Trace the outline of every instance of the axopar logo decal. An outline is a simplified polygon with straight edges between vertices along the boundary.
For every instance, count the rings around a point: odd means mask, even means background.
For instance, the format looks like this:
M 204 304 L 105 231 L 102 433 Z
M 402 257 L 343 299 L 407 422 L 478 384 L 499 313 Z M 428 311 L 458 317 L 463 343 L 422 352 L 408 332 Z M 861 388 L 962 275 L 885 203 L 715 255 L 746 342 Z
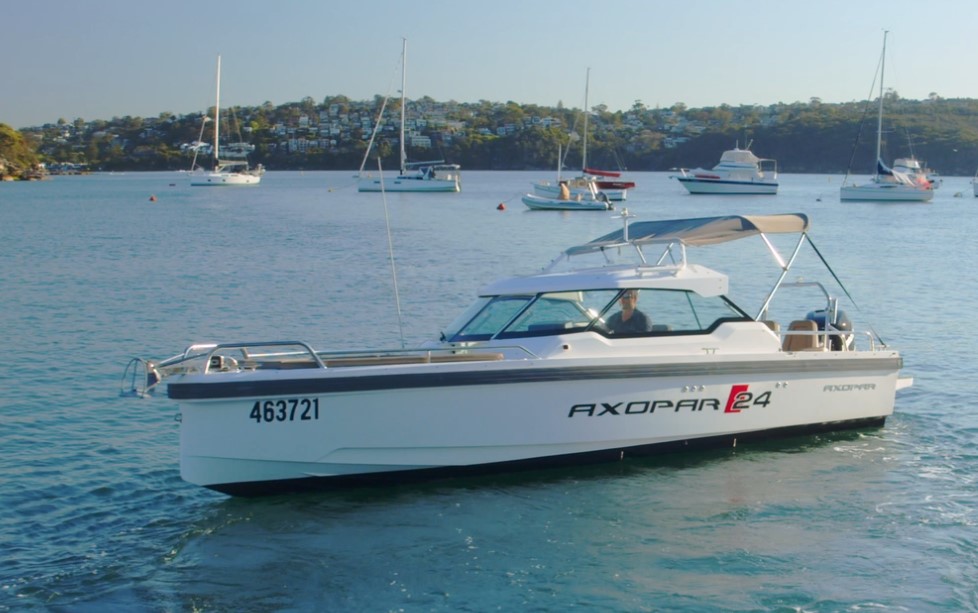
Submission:
M 731 386 L 730 391 L 725 401 L 719 398 L 706 396 L 677 400 L 657 399 L 624 401 L 613 403 L 606 402 L 575 404 L 570 408 L 568 417 L 591 417 L 653 414 L 657 411 L 670 410 L 674 412 L 686 411 L 699 412 L 708 409 L 725 413 L 737 413 L 756 406 L 765 407 L 771 404 L 772 395 L 771 391 L 765 391 L 755 396 L 749 389 L 749 385 L 740 384 Z
M 869 391 L 877 389 L 875 383 L 863 383 L 861 384 L 849 384 L 839 385 L 831 384 L 823 386 L 823 392 L 841 392 L 864 391 Z

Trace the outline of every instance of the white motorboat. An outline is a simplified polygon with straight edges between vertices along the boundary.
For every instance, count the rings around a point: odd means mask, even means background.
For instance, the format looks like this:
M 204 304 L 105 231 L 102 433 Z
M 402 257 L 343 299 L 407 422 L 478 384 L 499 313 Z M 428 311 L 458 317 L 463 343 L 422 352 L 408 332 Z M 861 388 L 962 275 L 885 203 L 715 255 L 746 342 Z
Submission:
M 601 188 L 597 185 L 601 182 L 594 176 L 582 175 L 568 179 L 562 179 L 558 177 L 558 181 L 539 181 L 533 183 L 534 195 L 547 199 L 558 199 L 560 195 L 560 183 L 564 182 L 567 186 L 572 197 L 590 198 L 591 191 L 602 194 L 610 201 L 617 202 L 625 201 L 627 197 L 627 188 Z
M 576 190 L 570 189 L 566 190 L 563 195 L 556 194 L 552 196 L 546 196 L 528 193 L 523 195 L 522 202 L 532 210 L 598 210 L 605 211 L 615 207 L 604 192 L 597 192 L 594 183 L 592 182 L 587 184 L 581 189 Z
M 566 211 L 575 210 L 606 211 L 613 208 L 613 204 L 608 199 L 592 198 L 585 198 L 580 195 L 567 199 L 546 197 L 527 193 L 522 196 L 522 201 L 526 206 L 532 210 L 559 210 Z
M 874 334 L 854 327 L 827 286 L 815 281 L 784 282 L 807 242 L 835 281 L 839 279 L 811 243 L 808 218 L 802 214 L 721 217 L 629 223 L 623 213 L 624 227 L 564 252 L 540 273 L 504 279 L 482 288 L 475 303 L 444 330 L 439 339 L 412 350 L 324 352 L 298 341 L 196 345 L 165 361 L 132 360 L 123 378 L 124 393 L 144 394 L 166 380 L 169 398 L 179 403 L 181 476 L 187 481 L 235 496 L 307 489 L 616 460 L 639 455 L 737 444 L 776 436 L 882 425 L 894 409 L 895 391 L 913 382 L 900 376 L 902 357 Z M 687 260 L 687 249 L 758 236 L 775 260 L 774 284 L 753 317 L 728 297 L 728 276 Z M 617 322 L 637 298 L 645 325 L 616 333 Z M 789 300 L 786 309 L 779 297 L 789 290 L 806 292 L 806 298 Z M 781 308 L 787 316 L 782 323 L 771 315 Z
M 196 168 L 196 152 L 192 165 L 191 186 L 223 186 L 258 185 L 265 170 L 259 163 L 256 168 L 251 168 L 246 160 L 220 160 L 220 100 L 221 56 L 217 57 L 216 92 L 213 153 L 214 167 L 212 171 L 204 171 Z M 237 143 L 237 148 L 241 147 L 242 143 Z M 207 122 L 206 117 L 201 131 Z
M 913 177 L 899 170 L 889 168 L 883 163 L 881 154 L 882 142 L 882 125 L 884 98 L 883 79 L 884 75 L 887 32 L 884 32 L 883 47 L 879 67 L 880 81 L 876 147 L 876 174 L 864 183 L 850 183 L 848 172 L 840 189 L 840 201 L 851 201 L 906 202 L 914 201 L 925 202 L 932 200 L 934 192 L 932 184 L 923 177 Z
M 407 39 L 402 40 L 402 72 L 399 145 L 400 161 L 400 173 L 395 176 L 373 176 L 364 170 L 385 107 L 386 101 L 383 105 L 358 174 L 358 192 L 459 192 L 461 188 L 460 166 L 456 164 L 449 164 L 442 160 L 409 163 L 407 160 L 405 136 L 406 112 L 406 83 Z
M 733 195 L 766 194 L 773 195 L 777 193 L 779 184 L 777 178 L 777 165 L 775 160 L 758 157 L 750 151 L 750 143 L 746 149 L 735 148 L 722 153 L 720 162 L 710 170 L 699 168 L 691 170 L 680 169 L 681 174 L 675 177 L 687 190 L 690 194 L 716 194 Z

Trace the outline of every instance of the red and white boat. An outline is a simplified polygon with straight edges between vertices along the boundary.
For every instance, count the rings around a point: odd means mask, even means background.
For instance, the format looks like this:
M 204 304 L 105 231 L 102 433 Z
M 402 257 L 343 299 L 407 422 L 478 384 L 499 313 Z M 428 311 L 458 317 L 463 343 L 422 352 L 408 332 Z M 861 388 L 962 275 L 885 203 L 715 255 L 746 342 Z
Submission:
M 594 177 L 597 188 L 602 191 L 609 190 L 625 190 L 635 188 L 636 184 L 632 181 L 619 180 L 622 172 L 601 170 L 590 168 L 584 168 L 584 174 Z

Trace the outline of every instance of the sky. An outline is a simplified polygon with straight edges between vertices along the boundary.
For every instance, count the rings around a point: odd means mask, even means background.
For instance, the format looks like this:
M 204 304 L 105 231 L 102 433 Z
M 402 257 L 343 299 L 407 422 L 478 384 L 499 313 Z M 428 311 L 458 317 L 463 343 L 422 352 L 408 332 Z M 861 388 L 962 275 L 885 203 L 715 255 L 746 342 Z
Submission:
M 627 110 L 639 102 L 653 109 L 681 102 L 688 107 L 805 102 L 845 102 L 869 99 L 884 34 L 888 30 L 885 85 L 903 98 L 978 98 L 978 35 L 978 3 L 973 0 L 817 0 L 479 0 L 344 0 L 167 0 L 0 0 L 0 121 L 18 129 L 66 120 L 198 113 L 213 105 L 216 57 L 222 55 L 221 106 L 279 104 L 342 94 L 353 100 L 371 100 L 376 95 L 399 95 L 401 39 L 408 39 L 406 97 L 463 102 L 491 101 L 582 108 L 589 69 L 588 106 L 605 105 L 610 111 Z

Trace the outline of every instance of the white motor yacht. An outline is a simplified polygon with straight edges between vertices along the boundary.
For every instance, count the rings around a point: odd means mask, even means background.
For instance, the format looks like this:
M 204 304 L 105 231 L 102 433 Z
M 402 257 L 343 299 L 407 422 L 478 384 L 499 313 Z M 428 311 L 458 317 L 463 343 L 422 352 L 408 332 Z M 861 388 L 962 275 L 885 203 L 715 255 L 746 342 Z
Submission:
M 726 151 L 722 154 L 719 164 L 708 170 L 700 168 L 691 170 L 680 169 L 681 175 L 674 177 L 692 194 L 723 194 L 727 195 L 748 194 L 776 194 L 778 189 L 777 170 L 776 160 L 756 157 L 752 152 L 748 149 L 735 149 Z
M 867 329 L 854 327 L 827 283 L 784 281 L 807 243 L 828 268 L 809 236 L 809 218 L 802 214 L 718 217 L 631 223 L 623 211 L 623 227 L 584 244 L 566 249 L 542 272 L 504 279 L 483 287 L 474 303 L 435 340 L 415 349 L 324 352 L 299 341 L 194 345 L 167 361 L 133 359 L 123 377 L 124 394 L 144 395 L 166 381 L 169 398 L 179 404 L 181 475 L 186 481 L 232 495 L 251 495 L 368 483 L 397 483 L 417 479 L 618 460 L 634 456 L 737 444 L 776 436 L 882 425 L 894 409 L 895 391 L 912 383 L 901 375 L 902 357 Z M 688 250 L 753 237 L 765 245 L 774 260 L 773 285 L 753 315 L 730 299 L 728 275 L 687 260 Z M 788 290 L 801 290 L 814 298 L 783 321 L 771 318 L 773 300 Z M 825 278 L 839 280 L 831 268 Z

